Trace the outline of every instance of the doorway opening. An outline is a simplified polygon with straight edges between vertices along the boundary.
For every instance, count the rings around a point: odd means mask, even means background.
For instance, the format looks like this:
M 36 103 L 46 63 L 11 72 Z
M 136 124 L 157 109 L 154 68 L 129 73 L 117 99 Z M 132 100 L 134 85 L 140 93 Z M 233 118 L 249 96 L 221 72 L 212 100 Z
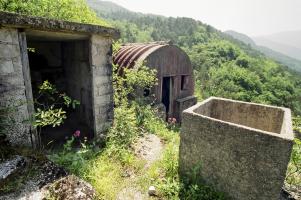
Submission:
M 162 92 L 162 102 L 164 105 L 166 109 L 167 119 L 170 111 L 171 90 L 171 77 L 163 77 Z
M 92 93 L 91 89 L 92 82 L 89 55 L 89 43 L 87 39 L 79 38 L 74 38 L 61 37 L 57 35 L 53 37 L 49 35 L 43 36 L 30 33 L 26 34 L 31 81 L 32 92 L 34 100 L 39 96 L 38 87 L 46 80 L 55 86 L 59 93 L 64 93 L 74 99 L 79 101 L 80 105 L 75 109 L 69 108 L 65 108 L 67 115 L 67 119 L 65 119 L 63 124 L 57 127 L 47 126 L 42 128 L 41 133 L 41 140 L 45 147 L 49 143 L 57 145 L 65 142 L 66 137 L 71 137 L 76 130 L 80 130 L 80 137 L 82 138 L 86 137 L 89 139 L 93 137 L 94 131 L 94 124 L 92 108 Z

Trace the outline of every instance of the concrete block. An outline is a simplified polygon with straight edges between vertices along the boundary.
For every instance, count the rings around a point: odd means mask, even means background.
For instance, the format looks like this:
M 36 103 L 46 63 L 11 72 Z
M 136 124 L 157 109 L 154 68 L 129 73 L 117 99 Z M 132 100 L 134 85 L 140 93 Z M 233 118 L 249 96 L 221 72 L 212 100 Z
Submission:
M 102 85 L 97 87 L 98 93 L 97 92 L 98 96 L 101 96 L 107 94 L 112 94 L 113 88 L 112 84 L 110 83 L 106 83 L 108 84 L 104 84 Z
M 284 182 L 287 168 L 293 144 L 293 135 L 290 109 L 284 108 L 276 107 L 212 97 L 191 107 L 183 112 L 180 147 L 179 171 L 181 178 L 190 178 L 191 170 L 197 166 L 201 166 L 200 170 L 197 175 L 199 179 L 213 185 L 218 190 L 224 192 L 232 199 L 237 200 L 245 199 L 250 200 L 256 200 L 279 199 L 281 188 Z
M 103 76 L 112 75 L 112 66 L 108 67 L 99 67 L 93 66 L 94 72 L 95 75 L 98 76 Z
M 13 63 L 11 59 L 0 59 L 0 74 L 6 74 L 13 73 L 14 71 Z
M 177 104 L 176 108 L 177 108 L 175 112 L 175 116 L 176 116 L 178 122 L 181 122 L 182 118 L 181 115 L 184 110 L 196 104 L 197 102 L 197 98 L 194 96 L 189 96 L 184 98 L 178 99 L 176 101 L 176 106 Z
M 20 50 L 18 46 L 16 45 L 11 45 L 0 43 L 0 58 L 14 58 L 20 56 Z
M 16 43 L 17 40 L 18 42 L 18 38 L 17 31 L 16 29 L 12 29 L 0 28 L 0 41 L 6 43 L 11 43 L 9 44 Z
M 92 65 L 95 66 L 99 67 L 104 66 L 108 63 L 110 63 L 108 55 L 111 54 L 111 46 L 112 42 L 110 39 L 95 35 L 92 35 L 91 40 L 91 51 Z
M 98 106 L 108 105 L 113 101 L 113 97 L 112 93 L 110 94 L 108 94 L 100 96 L 94 97 L 94 104 Z
M 112 81 L 112 77 L 110 76 L 96 76 L 94 79 L 94 84 L 96 87 L 100 87 L 105 84 L 113 84 L 111 83 Z

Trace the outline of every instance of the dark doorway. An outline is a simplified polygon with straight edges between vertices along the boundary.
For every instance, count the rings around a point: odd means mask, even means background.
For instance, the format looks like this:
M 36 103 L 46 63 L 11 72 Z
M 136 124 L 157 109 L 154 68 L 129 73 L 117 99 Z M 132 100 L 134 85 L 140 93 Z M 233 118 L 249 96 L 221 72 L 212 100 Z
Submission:
M 81 138 L 87 137 L 89 139 L 94 136 L 94 124 L 92 112 L 92 102 L 91 81 L 91 74 L 89 60 L 89 44 L 88 40 L 66 40 L 58 38 L 37 38 L 27 34 L 28 57 L 30 68 L 32 90 L 34 100 L 40 96 L 38 89 L 41 84 L 46 80 L 55 86 L 58 92 L 66 95 L 80 102 L 80 105 L 73 109 L 70 107 L 63 107 L 63 110 L 67 112 L 67 117 L 62 125 L 56 127 L 46 126 L 41 129 L 41 142 L 48 148 L 57 145 L 62 145 L 65 141 L 66 137 L 71 137 L 75 131 L 79 130 Z M 41 103 L 46 102 L 48 100 L 40 99 Z
M 162 95 L 162 102 L 165 106 L 166 110 L 167 115 L 168 114 L 170 105 L 170 91 L 171 77 L 163 77 Z

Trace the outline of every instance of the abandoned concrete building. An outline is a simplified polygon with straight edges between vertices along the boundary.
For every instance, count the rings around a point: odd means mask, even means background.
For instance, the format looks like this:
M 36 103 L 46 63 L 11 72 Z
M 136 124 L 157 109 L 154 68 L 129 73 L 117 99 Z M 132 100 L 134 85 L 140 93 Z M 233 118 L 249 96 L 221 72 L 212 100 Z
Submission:
M 34 88 L 44 80 L 48 80 L 56 85 L 58 89 L 65 92 L 71 97 L 80 101 L 81 104 L 78 109 L 72 112 L 60 130 L 52 130 L 56 132 L 63 131 L 63 135 L 57 134 L 52 134 L 53 137 L 61 137 L 65 134 L 78 129 L 84 136 L 91 137 L 101 138 L 103 133 L 110 127 L 113 117 L 112 61 L 112 39 L 119 37 L 119 32 L 115 29 L 94 25 L 84 24 L 34 17 L 25 16 L 4 12 L 0 12 L 0 94 L 1 92 L 0 102 L 1 106 L 6 106 L 11 105 L 13 101 L 25 102 L 17 107 L 17 113 L 14 117 L 16 124 L 8 135 L 8 138 L 12 144 L 19 145 L 30 145 L 35 144 L 36 138 L 32 133 L 32 126 L 23 122 L 33 115 L 34 111 L 33 101 L 34 97 Z M 34 49 L 34 53 L 28 51 L 28 49 Z
M 139 64 L 143 62 L 145 65 L 153 69 L 156 69 L 157 73 L 158 84 L 149 91 L 147 90 L 143 92 L 145 96 L 152 94 L 154 95 L 156 105 L 161 104 L 164 108 L 167 117 L 171 117 L 175 118 L 179 121 L 181 121 L 181 115 L 182 111 L 196 103 L 196 97 L 194 97 L 194 84 L 193 71 L 190 60 L 187 54 L 177 46 L 164 42 L 154 42 L 150 43 L 131 43 L 123 45 L 114 56 L 113 60 L 114 64 L 118 65 L 120 71 L 124 68 L 134 68 Z
M 231 199 L 236 200 L 246 199 L 251 200 L 256 200 L 279 199 L 280 193 L 286 176 L 286 172 L 290 158 L 294 139 L 290 109 L 285 108 L 212 97 L 191 107 L 183 112 L 183 117 L 180 137 L 179 174 L 183 177 L 193 178 L 197 177 L 200 181 L 204 181 L 210 185 L 214 185 L 216 189 L 227 194 Z M 201 170 L 192 175 L 191 171 L 201 164 Z

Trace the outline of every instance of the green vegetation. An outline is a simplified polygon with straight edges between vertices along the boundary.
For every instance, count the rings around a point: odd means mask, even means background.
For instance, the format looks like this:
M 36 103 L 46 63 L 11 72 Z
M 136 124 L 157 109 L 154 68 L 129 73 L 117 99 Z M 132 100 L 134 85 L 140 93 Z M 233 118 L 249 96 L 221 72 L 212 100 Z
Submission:
M 211 96 L 217 96 L 246 101 L 250 101 L 288 107 L 292 109 L 296 115 L 301 113 L 301 76 L 278 63 L 266 57 L 258 51 L 254 50 L 251 46 L 235 39 L 217 30 L 210 26 L 189 18 L 176 18 L 142 14 L 129 11 L 115 4 L 107 2 L 105 3 L 93 0 L 87 0 L 88 4 L 96 11 L 98 15 L 106 19 L 113 25 L 121 30 L 121 42 L 141 42 L 169 40 L 184 49 L 189 55 L 193 65 L 196 84 L 196 94 L 204 98 Z
M 297 116 L 293 118 L 293 123 L 294 131 L 301 133 L 301 116 Z
M 287 172 L 286 183 L 290 186 L 292 186 L 298 188 L 300 191 L 301 187 L 301 140 L 297 139 L 295 139 L 295 143 L 293 147 L 292 155 L 291 156 L 291 160 L 289 164 Z
M 33 125 L 37 128 L 41 128 L 47 126 L 51 126 L 53 127 L 60 126 L 64 121 L 67 118 L 66 111 L 70 106 L 74 110 L 80 103 L 80 102 L 71 98 L 64 93 L 59 92 L 53 84 L 46 80 L 39 86 L 38 93 L 34 99 L 34 103 L 36 110 L 35 112 Z
M 32 124 L 37 130 L 39 137 L 40 141 L 39 142 L 39 146 L 42 147 L 41 138 L 41 132 L 43 127 L 49 126 L 56 127 L 62 125 L 67 117 L 67 112 L 70 108 L 75 109 L 80 103 L 80 102 L 71 98 L 64 93 L 58 91 L 55 86 L 46 80 L 38 87 L 38 91 L 34 91 L 34 96 L 34 100 L 35 112 L 32 118 Z
M 150 70 L 142 65 L 138 70 L 125 70 L 125 77 L 119 77 L 114 73 L 114 86 L 115 94 L 114 98 L 116 105 L 114 112 L 115 116 L 114 124 L 107 134 L 105 147 L 98 144 L 90 144 L 85 141 L 80 141 L 77 133 L 64 145 L 63 149 L 51 153 L 50 159 L 63 166 L 71 172 L 83 178 L 93 185 L 96 190 L 99 199 L 115 199 L 120 190 L 130 186 L 144 193 L 151 184 L 157 187 L 157 199 L 197 199 L 202 200 L 227 199 L 224 195 L 214 190 L 214 187 L 202 184 L 198 184 L 192 180 L 188 182 L 181 182 L 178 175 L 179 129 L 172 124 L 167 124 L 156 116 L 156 112 L 146 103 L 145 99 L 141 99 L 133 92 L 139 84 L 142 88 L 151 87 L 156 81 L 154 75 L 155 71 Z M 300 94 L 300 77 L 277 63 L 267 58 L 247 45 L 226 36 L 212 27 L 188 18 L 169 18 L 153 15 L 146 15 L 134 13 L 108 3 L 104 6 L 97 7 L 97 1 L 93 0 L 94 9 L 103 8 L 97 12 L 121 30 L 122 42 L 135 42 L 159 40 L 170 40 L 185 50 L 189 55 L 194 67 L 196 83 L 196 92 L 201 99 L 213 95 L 248 101 L 260 102 L 290 107 L 297 113 L 301 113 Z M 67 20 L 101 24 L 82 0 L 65 0 L 61 1 L 39 0 L 20 1 L 14 0 L 0 0 L 0 10 Z M 133 145 L 138 138 L 147 134 L 156 134 L 164 144 L 163 157 L 145 169 L 145 161 L 136 156 L 133 151 Z M 300 184 L 300 141 L 296 140 L 288 173 L 287 180 L 289 184 L 296 185 Z M 80 148 L 72 148 L 77 144 L 81 144 Z M 295 126 L 299 126 L 298 119 Z M 60 122 L 60 118 L 54 121 Z
M 122 190 L 130 186 L 139 192 L 145 194 L 149 186 L 154 185 L 157 189 L 157 198 L 162 199 L 196 199 L 204 200 L 225 199 L 223 194 L 217 192 L 211 187 L 193 182 L 185 183 L 180 182 L 178 174 L 179 129 L 173 124 L 167 124 L 161 119 L 156 116 L 156 112 L 150 106 L 146 104 L 147 100 L 141 97 L 133 95 L 138 85 L 143 88 L 156 84 L 155 71 L 154 71 L 142 65 L 137 69 L 126 69 L 123 78 L 117 75 L 116 66 L 113 80 L 114 84 L 116 107 L 114 111 L 115 115 L 115 120 L 113 126 L 108 133 L 106 146 L 99 151 L 96 145 L 89 145 L 85 142 L 81 143 L 81 148 L 76 150 L 71 148 L 78 138 L 74 137 L 65 144 L 63 150 L 52 154 L 49 158 L 68 169 L 69 171 L 78 175 L 92 184 L 96 190 L 99 199 L 115 199 Z M 163 157 L 145 168 L 145 161 L 134 154 L 133 145 L 138 138 L 148 134 L 156 134 L 164 143 Z
M 286 183 L 300 190 L 301 188 L 301 141 L 299 137 L 299 139 L 295 138 L 295 143 L 293 147 L 292 155 L 291 156 L 291 160 L 289 164 L 287 172 Z M 301 131 L 301 117 L 299 116 L 293 118 L 293 125 L 294 131 L 300 135 Z
M 0 11 L 13 12 L 26 15 L 36 16 L 71 21 L 76 22 L 97 24 L 99 25 L 108 26 L 108 23 L 101 19 L 97 17 L 93 11 L 88 7 L 85 0 L 29 0 L 25 1 L 21 0 L 0 0 Z

